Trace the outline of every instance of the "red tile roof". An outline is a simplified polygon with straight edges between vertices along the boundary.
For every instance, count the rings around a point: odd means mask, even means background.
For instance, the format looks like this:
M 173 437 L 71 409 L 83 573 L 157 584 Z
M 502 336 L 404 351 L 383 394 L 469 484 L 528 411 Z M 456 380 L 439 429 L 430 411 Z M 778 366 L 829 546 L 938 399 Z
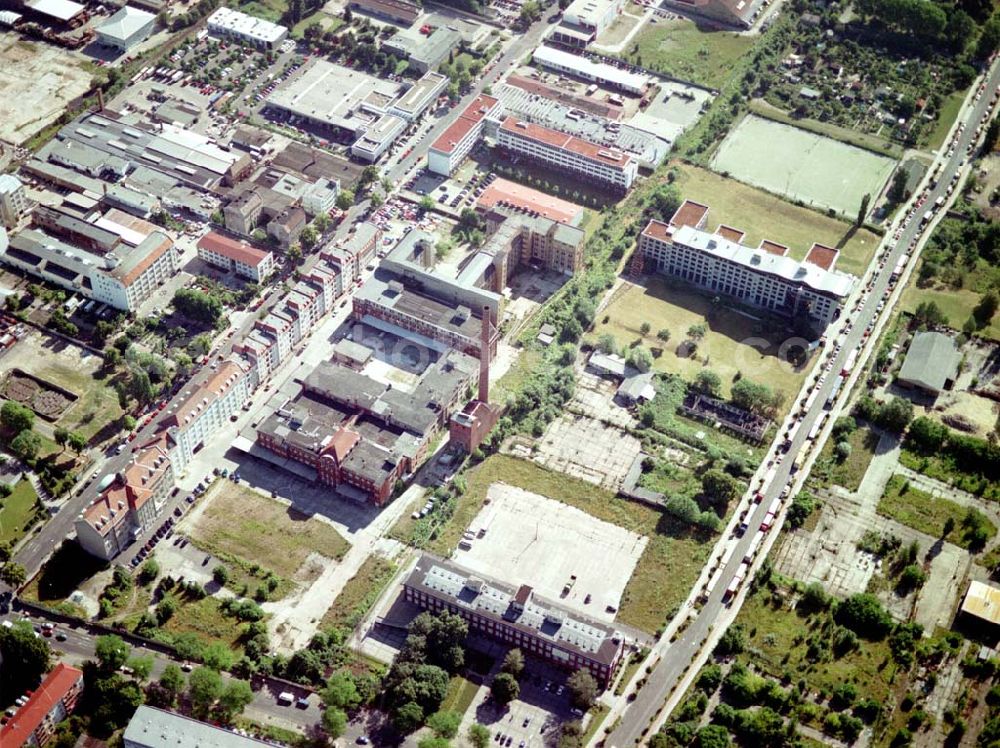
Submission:
M 67 695 L 83 677 L 83 671 L 60 662 L 47 676 L 38 688 L 30 697 L 26 704 L 18 710 L 14 717 L 0 729 L 0 742 L 5 748 L 25 745 L 34 732 L 56 705 L 65 699 Z
M 786 255 L 788 251 L 788 247 L 787 246 L 765 239 L 760 242 L 759 248 L 764 251 L 775 255 L 782 256 Z
M 709 211 L 709 207 L 703 204 L 690 200 L 685 200 L 679 207 L 669 221 L 670 225 L 676 227 L 685 226 L 690 226 L 694 228 L 702 228 L 705 218 Z
M 807 254 L 805 261 L 820 267 L 828 271 L 832 270 L 836 262 L 839 252 L 838 250 L 818 243 L 814 243 Z
M 626 153 L 599 145 L 543 126 L 517 119 L 513 117 L 507 117 L 501 125 L 502 130 L 508 131 L 552 147 L 575 153 L 591 160 L 622 170 L 630 163 L 631 157 Z
M 338 465 L 342 464 L 344 460 L 360 440 L 360 436 L 357 432 L 341 427 L 332 437 L 330 441 L 323 451 L 333 455 Z
M 583 208 L 570 202 L 508 180 L 498 178 L 489 185 L 477 201 L 477 207 L 483 210 L 489 210 L 498 204 L 510 206 L 520 210 L 533 212 L 560 223 L 572 224 L 582 212 Z
M 271 253 L 254 247 L 244 242 L 240 242 L 214 232 L 209 232 L 198 241 L 197 248 L 217 253 L 232 260 L 244 263 L 255 268 L 266 260 Z
M 744 231 L 740 230 L 724 224 L 720 224 L 716 231 L 717 234 L 730 241 L 736 243 L 741 243 L 746 234 Z
M 467 134 L 487 116 L 494 108 L 498 102 L 497 98 L 481 93 L 442 134 L 433 144 L 430 148 L 443 153 L 451 153 Z

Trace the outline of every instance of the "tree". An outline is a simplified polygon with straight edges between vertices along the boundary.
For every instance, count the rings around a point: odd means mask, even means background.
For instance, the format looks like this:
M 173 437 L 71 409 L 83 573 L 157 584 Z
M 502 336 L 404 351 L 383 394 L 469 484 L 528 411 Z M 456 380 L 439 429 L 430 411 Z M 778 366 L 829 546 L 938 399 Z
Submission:
M 329 705 L 324 711 L 322 715 L 322 725 L 329 738 L 334 739 L 338 738 L 342 735 L 346 729 L 347 719 L 345 712 L 338 708 Z
M 731 744 L 728 730 L 724 726 L 713 724 L 709 724 L 699 729 L 695 734 L 692 744 L 693 748 L 728 748 Z
M 419 202 L 419 207 L 421 211 L 425 213 L 429 212 L 433 210 L 435 206 L 434 201 L 429 195 L 424 195 Z
M 0 581 L 5 583 L 12 588 L 19 588 L 26 582 L 26 570 L 21 564 L 7 560 L 0 569 Z
M 104 671 L 109 673 L 119 670 L 128 660 L 131 653 L 131 647 L 124 642 L 119 636 L 111 634 L 98 637 L 95 643 L 95 655 L 100 668 Z
M 108 738 L 116 730 L 124 726 L 143 702 L 143 694 L 137 683 L 123 678 L 119 673 L 100 674 L 96 672 L 89 673 L 85 673 L 85 679 L 90 682 L 85 683 L 84 696 L 88 706 L 81 711 L 90 712 L 91 716 L 88 728 L 90 733 L 98 737 Z M 99 677 L 92 678 L 93 674 Z
M 827 609 L 830 599 L 821 582 L 812 582 L 807 585 L 803 591 L 800 603 L 805 611 L 815 611 Z
M 70 432 L 68 439 L 68 445 L 75 453 L 79 454 L 87 447 L 87 441 L 84 436 L 76 432 Z
M 651 326 L 648 321 L 644 321 L 640 326 L 640 333 L 644 336 L 649 334 L 651 330 Z
M 743 493 L 743 484 L 728 474 L 720 470 L 713 468 L 704 472 L 701 477 L 701 483 L 703 492 L 713 505 L 719 508 L 723 508 L 730 502 L 738 498 Z
M 904 593 L 918 589 L 923 585 L 926 578 L 922 568 L 918 565 L 914 563 L 906 566 L 901 573 L 898 583 L 898 589 Z
M 707 326 L 703 323 L 699 323 L 690 326 L 687 331 L 687 335 L 692 341 L 699 342 L 704 338 L 707 333 Z
M 600 334 L 596 344 L 597 348 L 601 353 L 608 354 L 614 354 L 617 350 L 617 343 L 613 335 L 609 333 Z
M 836 444 L 834 450 L 837 461 L 842 463 L 848 459 L 852 452 L 852 446 L 849 441 L 841 441 Z
M 519 19 L 523 26 L 528 26 L 538 20 L 541 16 L 542 12 L 541 7 L 536 0 L 526 0 L 521 6 Z
M 943 326 L 948 324 L 948 319 L 938 306 L 935 301 L 929 301 L 927 302 L 922 302 L 916 307 L 913 317 L 918 326 L 936 327 Z
M 862 197 L 860 204 L 856 224 L 859 228 L 864 222 L 867 216 L 870 202 L 871 200 L 871 195 L 867 193 Z
M 670 330 L 667 328 L 663 328 L 658 331 L 656 335 L 657 339 L 664 343 L 668 342 L 670 340 L 671 334 Z
M 229 574 L 228 570 L 224 565 L 220 564 L 213 569 L 212 575 L 215 582 L 221 586 L 225 586 L 229 579 Z
M 221 319 L 224 312 L 222 304 L 219 299 L 203 291 L 197 289 L 181 288 L 175 292 L 172 303 L 176 310 L 189 319 L 215 327 Z
M 657 186 L 649 195 L 646 206 L 646 212 L 650 217 L 663 221 L 669 220 L 680 206 L 681 202 L 681 195 L 676 185 L 666 182 Z
M 169 663 L 165 668 L 159 679 L 158 684 L 159 688 L 168 696 L 169 700 L 168 705 L 172 705 L 176 702 L 176 698 L 183 692 L 185 685 L 185 677 L 180 667 L 173 663 Z
M 709 369 L 702 369 L 696 376 L 693 385 L 694 389 L 714 397 L 718 396 L 721 390 L 721 379 L 717 374 Z
M 486 748 L 490 743 L 491 734 L 488 728 L 478 723 L 474 723 L 469 727 L 468 734 L 469 740 L 475 748 Z
M 154 661 L 152 655 L 146 655 L 144 656 L 135 656 L 130 658 L 127 663 L 128 667 L 132 669 L 133 675 L 137 680 L 142 681 L 148 679 L 152 671 Z
M 1000 298 L 995 291 L 991 290 L 982 295 L 979 302 L 973 310 L 972 315 L 979 329 L 986 327 L 992 320 L 1000 303 Z
M 513 648 L 506 654 L 502 664 L 501 671 L 508 673 L 517 678 L 519 678 L 524 668 L 525 663 L 522 651 L 518 648 Z
M 598 684 L 589 671 L 581 668 L 575 672 L 568 678 L 566 683 L 573 705 L 582 711 L 588 710 L 594 703 L 598 694 Z
M 12 400 L 7 400 L 0 409 L 0 425 L 10 434 L 19 434 L 24 431 L 29 430 L 33 427 L 35 417 L 34 413 L 30 408 Z
M 223 693 L 223 684 L 221 676 L 216 670 L 203 666 L 195 669 L 189 674 L 188 695 L 196 712 L 202 715 L 206 714 Z
M 504 706 L 519 697 L 519 685 L 516 679 L 510 673 L 500 673 L 494 678 L 491 688 L 491 696 L 499 705 Z
M 243 712 L 246 707 L 253 701 L 253 693 L 250 686 L 246 681 L 236 679 L 228 681 L 219 697 L 219 708 L 230 718 Z
M 649 371 L 652 367 L 653 363 L 652 355 L 649 350 L 642 346 L 637 346 L 629 350 L 627 362 L 640 372 L 644 373 Z
M 139 579 L 140 584 L 146 584 L 153 581 L 159 574 L 160 570 L 159 564 L 154 558 L 150 557 L 143 564 L 140 570 Z
M 409 734 L 415 730 L 423 723 L 424 717 L 424 712 L 421 706 L 417 703 L 412 701 L 403 704 L 394 711 L 391 715 L 391 719 L 394 726 L 400 733 Z
M 355 202 L 355 195 L 353 191 L 346 189 L 342 189 L 337 195 L 335 202 L 336 207 L 345 211 L 352 207 Z
M 905 202 L 909 195 L 907 188 L 908 176 L 907 171 L 901 168 L 897 168 L 894 174 L 887 196 L 891 203 L 898 204 Z
M 37 636 L 29 622 L 17 621 L 10 627 L 0 627 L 0 655 L 4 663 L 9 663 L 4 668 L 4 677 L 0 678 L 0 703 L 9 704 L 28 690 L 34 690 L 40 682 L 43 674 L 48 670 L 51 652 L 46 640 Z
M 324 704 L 348 711 L 354 709 L 362 702 L 354 679 L 348 671 L 339 671 L 331 676 L 327 683 L 326 688 L 322 691 L 321 696 Z
M 55 427 L 53 436 L 54 440 L 60 447 L 65 448 L 70 434 L 69 430 L 63 427 Z
M 313 226 L 306 226 L 301 232 L 299 236 L 299 242 L 304 249 L 310 249 L 316 244 L 318 237 L 316 230 Z
M 852 630 L 860 636 L 871 639 L 881 639 L 887 635 L 892 625 L 891 617 L 881 604 L 877 597 L 868 593 L 858 593 L 846 599 L 837 606 L 836 617 L 837 622 Z
M 438 737 L 449 739 L 455 737 L 461 722 L 461 715 L 452 711 L 438 711 L 430 716 L 427 721 L 427 724 Z
M 906 441 L 908 447 L 925 454 L 934 454 L 942 448 L 948 436 L 948 429 L 941 423 L 925 416 L 920 416 L 912 421 L 908 429 Z

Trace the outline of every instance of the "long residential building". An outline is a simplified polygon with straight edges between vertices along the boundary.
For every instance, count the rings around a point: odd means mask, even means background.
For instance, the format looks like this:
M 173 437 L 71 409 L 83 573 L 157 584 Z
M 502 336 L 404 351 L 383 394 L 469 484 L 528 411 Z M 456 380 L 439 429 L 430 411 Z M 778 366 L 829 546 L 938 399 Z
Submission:
M 553 169 L 614 190 L 620 193 L 628 191 L 636 178 L 638 170 L 637 162 L 624 152 L 604 147 L 552 129 L 508 116 L 501 124 L 498 131 L 497 144 L 500 149 L 510 154 L 528 159 Z
M 501 108 L 499 100 L 491 95 L 481 94 L 472 101 L 457 119 L 437 138 L 428 151 L 428 171 L 447 177 L 462 163 L 482 136 L 485 121 L 488 117 L 497 116 Z
M 109 475 L 98 486 L 98 497 L 82 513 L 75 524 L 78 541 L 85 551 L 109 561 L 126 548 L 137 536 L 153 527 L 173 485 L 174 471 L 165 440 L 159 438 L 137 450 L 128 466 L 118 474 Z
M 10 266 L 76 293 L 125 311 L 134 311 L 160 286 L 175 275 L 181 266 L 172 241 L 166 234 L 156 231 L 150 234 L 135 247 L 120 243 L 111 251 L 103 255 L 93 253 L 36 229 L 27 229 L 10 238 L 7 248 L 0 246 L 0 261 Z
M 509 584 L 477 575 L 453 563 L 423 554 L 403 584 L 406 600 L 426 610 L 435 611 L 447 610 L 466 619 L 472 632 L 506 645 L 519 648 L 525 653 L 571 671 L 588 670 L 602 687 L 608 686 L 623 655 L 623 635 L 609 626 L 586 618 L 556 603 L 536 595 L 530 586 Z
M 73 712 L 84 684 L 83 671 L 60 662 L 46 676 L 43 681 L 0 729 L 0 745 L 12 748 L 43 748 L 48 745 L 54 735 L 56 726 Z M 13 668 L 17 666 L 17 662 L 8 662 L 5 667 Z
M 818 244 L 813 245 L 802 262 L 787 256 L 787 247 L 765 239 L 757 248 L 741 244 L 745 232 L 721 224 L 714 232 L 705 229 L 709 207 L 692 201 L 685 201 L 667 224 L 653 219 L 641 233 L 632 265 L 633 272 L 654 272 L 669 276 L 706 291 L 731 297 L 744 304 L 790 318 L 805 316 L 824 327 L 837 318 L 855 283 L 855 277 L 834 270 L 837 250 Z

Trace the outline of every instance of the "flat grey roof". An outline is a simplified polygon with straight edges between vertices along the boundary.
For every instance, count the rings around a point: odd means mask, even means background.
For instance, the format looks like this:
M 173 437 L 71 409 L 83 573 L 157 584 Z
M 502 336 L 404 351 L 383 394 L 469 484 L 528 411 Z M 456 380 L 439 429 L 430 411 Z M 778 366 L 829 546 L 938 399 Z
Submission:
M 914 335 L 898 376 L 902 380 L 925 389 L 939 392 L 944 389 L 946 382 L 956 376 L 959 360 L 959 353 L 954 339 L 944 333 L 936 332 L 921 332 Z
M 146 748 L 256 748 L 271 745 L 255 738 L 240 736 L 233 732 L 177 714 L 141 704 L 136 711 L 125 730 L 124 739 L 126 745 L 142 746 Z

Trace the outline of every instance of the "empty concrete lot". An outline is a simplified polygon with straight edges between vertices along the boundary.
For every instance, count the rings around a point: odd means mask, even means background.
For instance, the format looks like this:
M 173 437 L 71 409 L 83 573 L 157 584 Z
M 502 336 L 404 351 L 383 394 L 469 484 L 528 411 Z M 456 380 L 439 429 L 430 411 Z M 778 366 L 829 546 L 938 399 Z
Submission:
M 0 66 L 4 71 L 0 78 L 0 139 L 19 144 L 25 141 L 57 118 L 63 111 L 67 103 L 86 92 L 90 86 L 90 73 L 82 67 L 86 60 L 82 54 L 37 41 L 28 41 L 15 32 L 3 31 L 0 35 Z
M 613 491 L 617 489 L 635 458 L 641 450 L 641 444 L 637 439 L 600 421 L 577 414 L 566 414 L 552 422 L 542 438 L 537 441 L 533 460 L 546 467 L 606 488 Z
M 591 516 L 583 511 L 537 494 L 497 482 L 487 490 L 488 502 L 468 527 L 474 536 L 485 527 L 485 536 L 471 540 L 471 550 L 456 550 L 454 557 L 457 562 L 475 572 L 513 584 L 529 584 L 541 595 L 600 620 L 613 622 L 624 589 L 647 543 L 647 538 Z M 562 596 L 567 584 L 570 592 Z

